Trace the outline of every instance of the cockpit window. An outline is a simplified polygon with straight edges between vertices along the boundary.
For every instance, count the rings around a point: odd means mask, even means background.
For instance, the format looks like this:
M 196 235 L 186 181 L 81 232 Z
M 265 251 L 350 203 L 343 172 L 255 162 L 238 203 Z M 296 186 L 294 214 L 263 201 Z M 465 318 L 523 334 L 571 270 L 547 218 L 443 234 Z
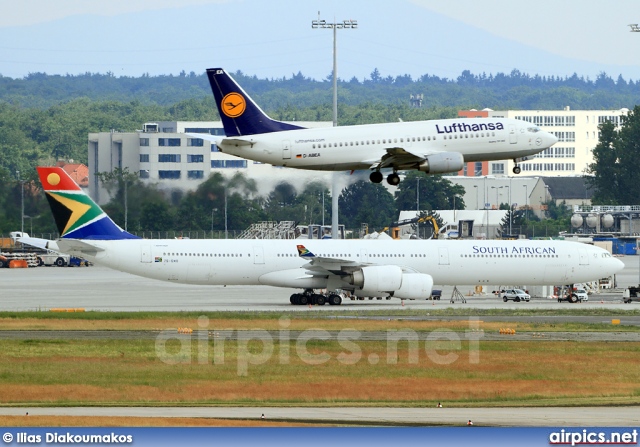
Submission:
M 526 131 L 533 133 L 535 133 L 540 131 L 542 130 L 538 127 L 530 127 L 526 129 L 528 130 Z

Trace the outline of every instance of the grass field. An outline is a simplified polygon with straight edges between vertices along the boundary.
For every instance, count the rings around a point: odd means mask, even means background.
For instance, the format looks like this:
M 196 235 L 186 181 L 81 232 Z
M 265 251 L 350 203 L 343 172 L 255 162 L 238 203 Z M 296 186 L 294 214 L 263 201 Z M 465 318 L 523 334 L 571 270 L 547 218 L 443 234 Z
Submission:
M 182 363 L 169 364 L 159 360 L 154 340 L 21 340 L 1 340 L 0 345 L 0 403 L 4 405 L 86 405 L 95 404 L 118 405 L 198 405 L 221 404 L 246 405 L 361 405 L 384 404 L 413 406 L 432 405 L 438 401 L 446 401 L 450 405 L 523 405 L 628 404 L 640 402 L 640 343 L 513 342 L 480 342 L 477 363 L 470 362 L 469 343 L 435 342 L 428 346 L 423 343 L 411 363 L 408 343 L 400 343 L 396 365 L 387 360 L 388 345 L 385 341 L 361 342 L 346 349 L 339 342 L 312 340 L 301 353 L 294 342 L 274 345 L 273 355 L 261 358 L 262 342 L 249 342 L 244 351 L 237 342 L 225 341 L 224 363 L 216 362 L 213 343 L 207 345 L 206 362 L 199 363 L 197 347 L 194 343 Z M 166 348 L 177 353 L 182 347 L 177 344 Z M 441 361 L 444 355 L 455 355 L 453 361 Z M 288 350 L 288 359 L 283 362 L 282 349 Z M 426 352 L 426 347 L 437 349 L 431 356 Z
M 260 341 L 199 341 L 195 336 L 171 340 L 161 346 L 153 339 L 90 339 L 0 340 L 0 405 L 10 406 L 143 405 L 197 405 L 432 406 L 437 402 L 446 402 L 448 406 L 514 406 L 627 405 L 640 403 L 640 343 L 536 341 L 481 341 L 477 344 L 464 341 L 419 341 L 416 346 L 405 341 L 399 342 L 396 355 L 388 341 L 343 341 L 314 339 L 302 344 L 296 339 L 279 341 L 276 336 L 269 347 Z M 0 330 L 163 330 L 181 327 L 199 328 L 201 313 L 105 313 L 95 312 L 60 314 L 46 312 L 8 313 L 0 313 Z M 208 313 L 207 330 L 228 329 L 302 330 L 312 328 L 331 330 L 351 329 L 372 331 L 409 329 L 428 332 L 445 329 L 461 331 L 470 329 L 468 321 L 342 320 L 295 314 L 259 314 L 239 313 Z M 613 330 L 610 324 L 551 324 L 507 323 L 519 331 L 584 331 Z M 480 329 L 495 332 L 506 324 L 480 322 Z M 615 330 L 638 331 L 634 326 L 616 326 Z M 617 312 L 606 316 L 619 317 L 625 313 Z M 165 353 L 173 362 L 162 361 Z M 181 425 L 173 419 L 167 425 Z

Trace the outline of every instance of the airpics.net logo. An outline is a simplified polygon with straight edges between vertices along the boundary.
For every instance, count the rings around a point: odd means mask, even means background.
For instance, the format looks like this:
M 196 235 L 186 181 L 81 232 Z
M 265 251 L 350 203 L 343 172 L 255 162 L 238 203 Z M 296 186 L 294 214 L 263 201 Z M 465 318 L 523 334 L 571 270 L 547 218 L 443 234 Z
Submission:
M 420 332 L 410 329 L 363 332 L 350 328 L 330 332 L 323 329 L 290 330 L 291 320 L 285 316 L 278 320 L 278 330 L 253 329 L 244 330 L 210 328 L 208 316 L 200 316 L 198 320 L 198 329 L 184 334 L 172 329 L 163 330 L 156 338 L 155 349 L 157 357 L 166 364 L 223 365 L 230 360 L 237 362 L 237 375 L 248 376 L 251 367 L 274 361 L 283 366 L 298 360 L 307 365 L 322 365 L 334 360 L 343 365 L 356 365 L 363 362 L 372 365 L 384 362 L 389 365 L 397 365 L 401 356 L 410 364 L 418 364 L 422 358 L 439 365 L 448 365 L 458 361 L 467 361 L 472 365 L 480 362 L 479 340 L 483 337 L 478 318 L 469 318 L 467 329 L 462 332 L 445 329 L 436 329 L 429 332 Z M 363 352 L 370 342 L 383 342 L 383 351 L 372 352 L 365 356 Z M 321 349 L 323 343 L 330 343 L 332 348 Z M 336 342 L 339 348 L 335 349 Z

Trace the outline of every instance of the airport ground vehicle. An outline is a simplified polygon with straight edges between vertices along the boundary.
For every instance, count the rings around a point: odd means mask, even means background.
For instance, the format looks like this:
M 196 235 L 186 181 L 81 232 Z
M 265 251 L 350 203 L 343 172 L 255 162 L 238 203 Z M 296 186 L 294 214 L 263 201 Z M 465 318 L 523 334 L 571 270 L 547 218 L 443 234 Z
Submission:
M 525 292 L 524 290 L 520 289 L 508 289 L 501 291 L 500 295 L 505 303 L 510 299 L 517 302 L 524 301 L 530 301 L 530 295 Z
M 56 266 L 60 267 L 67 266 L 88 266 L 89 262 L 81 258 L 64 254 L 57 253 L 52 251 L 48 253 L 44 254 L 39 254 L 37 257 L 39 266 Z
M 640 302 L 640 286 L 636 287 L 632 286 L 626 289 L 623 293 L 623 302 L 626 303 L 631 303 L 632 301 L 636 301 Z

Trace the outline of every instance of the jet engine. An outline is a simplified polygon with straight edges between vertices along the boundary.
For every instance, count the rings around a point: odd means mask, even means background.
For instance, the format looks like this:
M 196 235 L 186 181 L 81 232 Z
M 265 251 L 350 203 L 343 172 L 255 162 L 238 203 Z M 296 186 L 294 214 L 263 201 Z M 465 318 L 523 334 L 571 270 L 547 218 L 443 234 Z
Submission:
M 456 172 L 463 169 L 464 159 L 461 153 L 455 152 L 438 152 L 440 153 L 433 154 L 426 157 L 425 161 L 421 162 L 418 168 L 420 171 L 431 174 L 436 174 Z
M 402 274 L 402 283 L 400 288 L 392 293 L 391 296 L 403 299 L 427 299 L 431 296 L 433 285 L 433 279 L 429 274 L 412 273 Z
M 371 266 L 363 267 L 359 270 L 354 271 L 349 279 L 349 283 L 355 286 L 358 295 L 367 296 L 378 296 L 383 293 L 391 293 L 401 288 L 403 273 L 401 267 L 390 265 L 384 266 Z
M 379 296 L 382 294 L 388 294 L 394 297 L 404 299 L 426 299 L 430 297 L 433 286 L 433 279 L 429 274 L 413 273 L 403 273 L 402 269 L 397 266 L 387 265 L 385 266 L 372 266 L 364 267 L 354 272 L 351 276 L 349 282 L 356 287 L 356 294 L 364 296 Z

